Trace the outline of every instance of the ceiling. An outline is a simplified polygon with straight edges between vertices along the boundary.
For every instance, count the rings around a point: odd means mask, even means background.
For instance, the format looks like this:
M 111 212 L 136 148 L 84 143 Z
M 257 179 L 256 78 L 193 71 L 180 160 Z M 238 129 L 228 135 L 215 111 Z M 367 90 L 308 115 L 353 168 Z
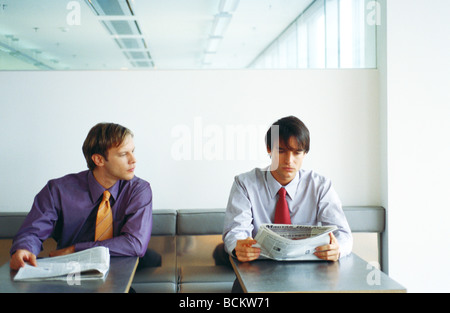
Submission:
M 91 70 L 114 69 L 187 69 L 210 68 L 245 68 L 308 7 L 313 0 L 130 0 L 80 0 L 76 1 L 50 0 L 0 0 L 0 70 Z M 219 33 L 213 34 L 215 22 L 220 21 L 216 29 Z M 220 31 L 221 23 L 225 23 L 226 27 Z

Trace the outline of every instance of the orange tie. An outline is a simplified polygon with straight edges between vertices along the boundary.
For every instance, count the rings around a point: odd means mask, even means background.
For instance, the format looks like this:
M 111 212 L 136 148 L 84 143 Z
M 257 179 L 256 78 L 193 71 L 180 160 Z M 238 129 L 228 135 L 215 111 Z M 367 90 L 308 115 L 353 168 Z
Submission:
M 96 226 L 95 233 L 95 241 L 100 241 L 113 238 L 113 223 L 112 212 L 109 201 L 110 195 L 109 191 L 105 190 L 103 194 L 103 198 L 99 206 L 97 214 Z

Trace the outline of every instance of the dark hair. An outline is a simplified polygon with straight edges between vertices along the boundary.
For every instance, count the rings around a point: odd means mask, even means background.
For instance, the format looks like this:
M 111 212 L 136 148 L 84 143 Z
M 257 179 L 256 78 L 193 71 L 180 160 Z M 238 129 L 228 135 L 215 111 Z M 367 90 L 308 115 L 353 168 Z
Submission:
M 127 135 L 133 136 L 133 134 L 129 129 L 118 124 L 108 123 L 100 123 L 91 128 L 83 144 L 82 149 L 87 165 L 90 170 L 94 170 L 96 166 L 92 159 L 92 155 L 97 154 L 101 154 L 107 161 L 107 152 L 112 146 L 117 147 L 121 145 Z
M 292 136 L 296 138 L 299 148 L 308 153 L 310 148 L 310 137 L 309 130 L 301 120 L 294 116 L 289 116 L 280 119 L 274 123 L 272 125 L 267 132 L 265 137 L 266 145 L 267 149 L 271 151 L 273 146 L 279 139 L 280 143 L 284 143 L 289 150 L 295 149 L 289 146 L 289 140 Z M 272 129 L 276 130 L 276 126 L 278 129 L 278 136 L 272 134 Z

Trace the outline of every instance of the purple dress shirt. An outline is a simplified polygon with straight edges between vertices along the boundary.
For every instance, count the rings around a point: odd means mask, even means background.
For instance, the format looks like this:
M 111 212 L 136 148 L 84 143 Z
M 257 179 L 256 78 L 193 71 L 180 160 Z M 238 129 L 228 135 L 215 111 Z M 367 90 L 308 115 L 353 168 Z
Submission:
M 84 171 L 77 174 L 70 174 L 58 179 L 50 180 L 44 188 L 35 197 L 33 205 L 23 224 L 15 237 L 10 251 L 11 255 L 18 249 L 26 249 L 37 255 L 42 249 L 42 242 L 51 236 L 57 241 L 57 249 L 65 248 L 74 245 L 75 252 L 97 246 L 104 246 L 108 248 L 111 256 L 143 256 L 146 252 L 152 229 L 152 191 L 149 183 L 135 176 L 129 181 L 119 180 L 115 185 L 108 189 L 111 194 L 110 202 L 113 214 L 113 239 L 94 242 L 96 214 L 105 189 L 97 182 L 91 171 Z

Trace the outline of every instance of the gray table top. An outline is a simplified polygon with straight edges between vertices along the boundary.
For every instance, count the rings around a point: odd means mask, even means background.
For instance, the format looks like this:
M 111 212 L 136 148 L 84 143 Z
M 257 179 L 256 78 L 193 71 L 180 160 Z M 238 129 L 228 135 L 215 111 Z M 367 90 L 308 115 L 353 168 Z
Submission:
M 252 262 L 243 263 L 234 258 L 230 258 L 237 277 L 244 291 L 249 293 L 256 292 L 281 292 L 285 293 L 292 292 L 406 292 L 405 288 L 396 282 L 384 273 L 354 254 L 349 255 L 349 256 L 342 258 L 337 262 L 317 261 L 294 261 L 282 262 L 271 260 L 256 260 Z
M 105 280 L 81 280 L 79 285 L 74 284 L 70 285 L 67 281 L 55 281 L 17 282 L 13 280 L 17 272 L 10 269 L 8 263 L 0 267 L 0 293 L 123 293 L 128 292 L 131 285 L 138 262 L 138 257 L 111 257 L 110 262 L 110 268 Z

